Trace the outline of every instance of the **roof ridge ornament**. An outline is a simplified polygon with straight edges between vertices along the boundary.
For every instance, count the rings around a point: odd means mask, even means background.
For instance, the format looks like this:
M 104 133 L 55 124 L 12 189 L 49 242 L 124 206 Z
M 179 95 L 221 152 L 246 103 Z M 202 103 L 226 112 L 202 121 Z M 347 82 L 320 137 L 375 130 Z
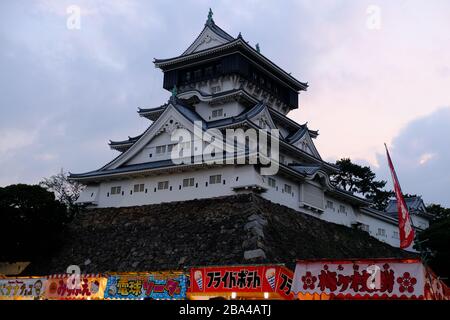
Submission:
M 259 54 L 260 52 L 260 46 L 258 42 L 256 45 L 256 50 Z
M 213 16 L 214 14 L 211 8 L 209 8 L 207 23 L 208 24 L 212 24 L 214 23 Z
M 175 101 L 178 93 L 178 90 L 176 85 L 175 84 L 172 90 L 172 94 L 170 99 L 171 101 Z

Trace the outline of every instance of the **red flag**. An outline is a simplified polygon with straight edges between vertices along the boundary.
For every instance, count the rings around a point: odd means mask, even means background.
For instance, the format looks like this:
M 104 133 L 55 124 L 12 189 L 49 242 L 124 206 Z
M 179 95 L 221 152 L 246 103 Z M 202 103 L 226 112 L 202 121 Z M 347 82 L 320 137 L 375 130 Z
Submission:
M 404 249 L 410 246 L 414 239 L 414 230 L 412 225 L 408 208 L 404 199 L 400 185 L 386 144 L 385 144 L 389 166 L 390 168 L 394 186 L 394 190 L 396 195 L 397 203 L 398 216 L 399 226 L 400 244 L 400 248 Z

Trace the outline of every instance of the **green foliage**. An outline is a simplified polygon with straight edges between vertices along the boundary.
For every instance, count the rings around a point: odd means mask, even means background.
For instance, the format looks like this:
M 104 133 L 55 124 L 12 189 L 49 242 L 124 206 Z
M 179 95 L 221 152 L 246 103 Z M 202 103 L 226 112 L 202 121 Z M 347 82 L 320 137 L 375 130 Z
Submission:
M 389 200 L 393 195 L 392 191 L 383 190 L 387 182 L 382 180 L 376 180 L 376 176 L 369 166 L 362 166 L 352 163 L 350 159 L 344 158 L 336 162 L 336 166 L 340 169 L 339 173 L 332 176 L 331 180 L 336 186 L 341 188 L 346 191 L 364 196 L 367 199 L 373 202 L 374 207 L 379 210 L 384 210 L 388 204 Z
M 19 184 L 0 188 L 0 217 L 2 224 L 3 238 L 0 245 L 0 261 L 32 260 L 34 258 L 51 253 L 59 242 L 62 229 L 67 219 L 67 210 L 65 205 L 55 199 L 54 194 L 37 185 L 29 185 Z
M 445 208 L 438 204 L 431 204 L 427 206 L 427 212 L 435 216 L 433 220 L 432 223 L 434 223 L 450 218 L 450 208 Z M 450 229 L 449 232 L 450 234 Z

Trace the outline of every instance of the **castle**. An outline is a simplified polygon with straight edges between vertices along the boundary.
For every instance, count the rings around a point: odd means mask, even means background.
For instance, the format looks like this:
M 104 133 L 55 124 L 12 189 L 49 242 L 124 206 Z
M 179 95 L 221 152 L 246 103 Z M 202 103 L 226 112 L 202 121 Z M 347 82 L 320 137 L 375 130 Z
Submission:
M 314 144 L 319 132 L 312 130 L 305 124 L 299 124 L 288 117 L 289 112 L 299 107 L 299 95 L 307 90 L 308 84 L 298 80 L 261 54 L 259 47 L 254 48 L 248 44 L 240 34 L 235 38 L 216 25 L 211 11 L 202 32 L 181 55 L 167 59 L 155 59 L 154 64 L 164 72 L 163 88 L 173 93 L 168 103 L 155 108 L 138 110 L 138 115 L 151 121 L 148 129 L 140 135 L 121 141 L 110 141 L 110 147 L 120 153 L 116 158 L 98 170 L 81 174 L 71 174 L 69 178 L 87 186 L 77 202 L 93 207 L 124 207 L 229 196 L 242 193 L 256 193 L 268 200 L 333 223 L 361 228 L 378 239 L 395 247 L 399 246 L 398 222 L 396 217 L 370 208 L 367 200 L 338 188 L 330 182 L 330 175 L 337 172 L 337 167 L 323 160 Z M 195 140 L 194 129 L 206 132 L 224 133 L 231 129 L 245 132 L 251 129 L 267 133 L 273 144 L 277 145 L 276 158 L 269 152 L 264 155 L 257 149 L 254 155 L 258 158 L 270 158 L 277 166 L 276 174 L 270 175 L 264 173 L 265 166 L 260 162 L 254 163 L 237 161 L 232 164 L 213 160 L 218 155 L 228 158 L 247 160 L 252 155 L 244 139 L 243 153 L 213 149 L 208 158 L 196 151 L 219 141 L 201 141 L 199 146 Z M 194 140 L 180 143 L 173 140 L 174 132 L 182 129 L 192 133 Z M 428 219 L 424 215 L 412 214 L 413 224 L 419 231 L 428 228 Z M 195 161 L 174 162 L 173 153 L 189 151 L 183 158 Z M 272 133 L 275 128 L 280 133 L 274 143 Z

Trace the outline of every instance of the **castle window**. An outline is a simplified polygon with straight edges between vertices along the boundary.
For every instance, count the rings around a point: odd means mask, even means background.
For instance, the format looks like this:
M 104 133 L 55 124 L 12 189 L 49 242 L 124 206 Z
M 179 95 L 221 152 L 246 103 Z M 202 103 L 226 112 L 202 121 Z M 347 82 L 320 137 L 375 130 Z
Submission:
M 285 156 L 284 155 L 280 155 L 280 163 L 285 164 Z
M 333 210 L 334 210 L 334 203 L 331 201 L 327 200 L 326 207 L 327 208 Z
M 158 154 L 162 154 L 166 152 L 166 145 L 162 145 L 164 146 L 157 146 L 156 149 L 156 153 Z
M 161 181 L 163 182 L 158 182 L 158 190 L 164 190 L 168 189 L 169 181 Z
M 339 212 L 347 215 L 346 207 L 344 205 L 340 205 L 339 208 Z
M 397 239 L 399 239 L 399 232 L 395 231 L 394 230 L 392 238 Z
M 284 188 L 284 192 L 287 193 L 289 193 L 289 195 L 292 191 L 292 187 L 290 185 L 286 184 L 285 184 Z
M 262 118 L 259 119 L 259 124 L 260 128 L 265 129 L 266 127 L 266 123 L 264 119 Z
M 218 110 L 213 110 L 212 113 L 212 118 L 215 118 L 223 116 L 223 109 L 216 109 Z
M 211 89 L 211 93 L 213 94 L 217 93 L 221 91 L 221 87 L 219 86 L 212 86 Z
M 210 177 L 210 182 L 208 183 L 213 184 L 220 184 L 222 179 L 222 176 L 220 175 L 213 175 L 211 176 Z
M 183 188 L 189 187 L 193 187 L 195 182 L 194 183 L 194 178 L 186 178 L 188 179 L 184 179 L 183 182 Z
M 114 186 L 116 187 L 111 187 L 111 195 L 117 195 L 121 194 L 121 187 L 119 186 Z
M 144 192 L 145 186 L 144 184 L 135 184 L 134 186 L 134 190 L 133 190 L 135 193 Z
M 380 236 L 385 237 L 386 235 L 386 230 L 382 228 L 378 228 L 378 230 L 377 235 Z
M 273 188 L 276 188 L 276 180 L 273 178 L 268 178 L 268 185 Z

